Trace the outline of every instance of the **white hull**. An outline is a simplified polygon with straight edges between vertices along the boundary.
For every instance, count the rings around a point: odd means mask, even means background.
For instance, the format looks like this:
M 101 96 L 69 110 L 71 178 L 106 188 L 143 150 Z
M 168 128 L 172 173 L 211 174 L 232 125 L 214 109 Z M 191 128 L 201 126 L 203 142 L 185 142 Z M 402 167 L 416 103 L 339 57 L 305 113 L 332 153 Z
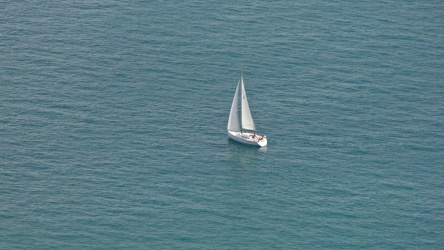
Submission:
M 249 145 L 259 146 L 262 147 L 267 145 L 267 140 L 266 136 L 256 135 L 256 137 L 254 137 L 254 133 L 244 133 L 238 132 L 228 131 L 228 134 L 229 138 L 240 143 L 246 144 Z

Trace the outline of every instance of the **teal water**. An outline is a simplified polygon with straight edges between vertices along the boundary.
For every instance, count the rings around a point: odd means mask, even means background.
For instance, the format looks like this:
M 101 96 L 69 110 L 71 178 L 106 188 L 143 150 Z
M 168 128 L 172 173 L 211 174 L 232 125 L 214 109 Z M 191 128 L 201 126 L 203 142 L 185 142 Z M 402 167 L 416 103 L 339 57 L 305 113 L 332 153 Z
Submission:
M 0 1 L 0 249 L 313 249 L 444 249 L 444 3 L 440 1 L 282 1 L 43 1 Z M 253 116 L 260 132 L 269 136 L 269 146 L 260 149 L 241 145 L 227 140 L 226 125 L 232 99 L 241 69 L 244 76 Z

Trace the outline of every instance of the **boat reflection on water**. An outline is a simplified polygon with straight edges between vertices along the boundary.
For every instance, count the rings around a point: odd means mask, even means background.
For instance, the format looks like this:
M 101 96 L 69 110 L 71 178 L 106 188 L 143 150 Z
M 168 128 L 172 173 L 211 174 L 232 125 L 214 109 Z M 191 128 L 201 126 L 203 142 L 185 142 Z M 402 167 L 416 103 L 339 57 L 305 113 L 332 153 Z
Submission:
M 252 147 L 248 145 L 242 144 L 238 142 L 234 141 L 230 139 L 227 139 L 227 152 L 229 160 L 233 161 L 233 163 L 238 163 L 242 166 L 250 164 L 261 160 L 264 156 L 263 154 L 267 152 L 268 148 L 267 146 L 261 147 Z

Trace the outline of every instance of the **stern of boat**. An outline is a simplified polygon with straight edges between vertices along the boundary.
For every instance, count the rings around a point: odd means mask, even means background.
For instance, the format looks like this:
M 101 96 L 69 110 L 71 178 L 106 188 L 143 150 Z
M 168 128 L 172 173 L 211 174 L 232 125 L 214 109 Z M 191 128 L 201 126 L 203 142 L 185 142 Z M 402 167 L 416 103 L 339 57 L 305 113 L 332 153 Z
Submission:
M 264 135 L 262 139 L 257 142 L 259 146 L 263 147 L 267 145 L 268 143 L 267 137 Z

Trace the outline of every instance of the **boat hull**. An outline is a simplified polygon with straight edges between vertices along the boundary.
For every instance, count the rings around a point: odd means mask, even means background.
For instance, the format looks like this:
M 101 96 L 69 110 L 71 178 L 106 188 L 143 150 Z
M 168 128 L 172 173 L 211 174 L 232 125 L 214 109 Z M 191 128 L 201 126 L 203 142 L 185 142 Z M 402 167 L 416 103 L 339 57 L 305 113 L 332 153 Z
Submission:
M 240 143 L 248 145 L 256 146 L 260 146 L 261 147 L 266 146 L 268 142 L 266 136 L 256 135 L 256 137 L 254 137 L 255 133 L 245 133 L 230 131 L 228 131 L 228 137 L 233 140 Z

